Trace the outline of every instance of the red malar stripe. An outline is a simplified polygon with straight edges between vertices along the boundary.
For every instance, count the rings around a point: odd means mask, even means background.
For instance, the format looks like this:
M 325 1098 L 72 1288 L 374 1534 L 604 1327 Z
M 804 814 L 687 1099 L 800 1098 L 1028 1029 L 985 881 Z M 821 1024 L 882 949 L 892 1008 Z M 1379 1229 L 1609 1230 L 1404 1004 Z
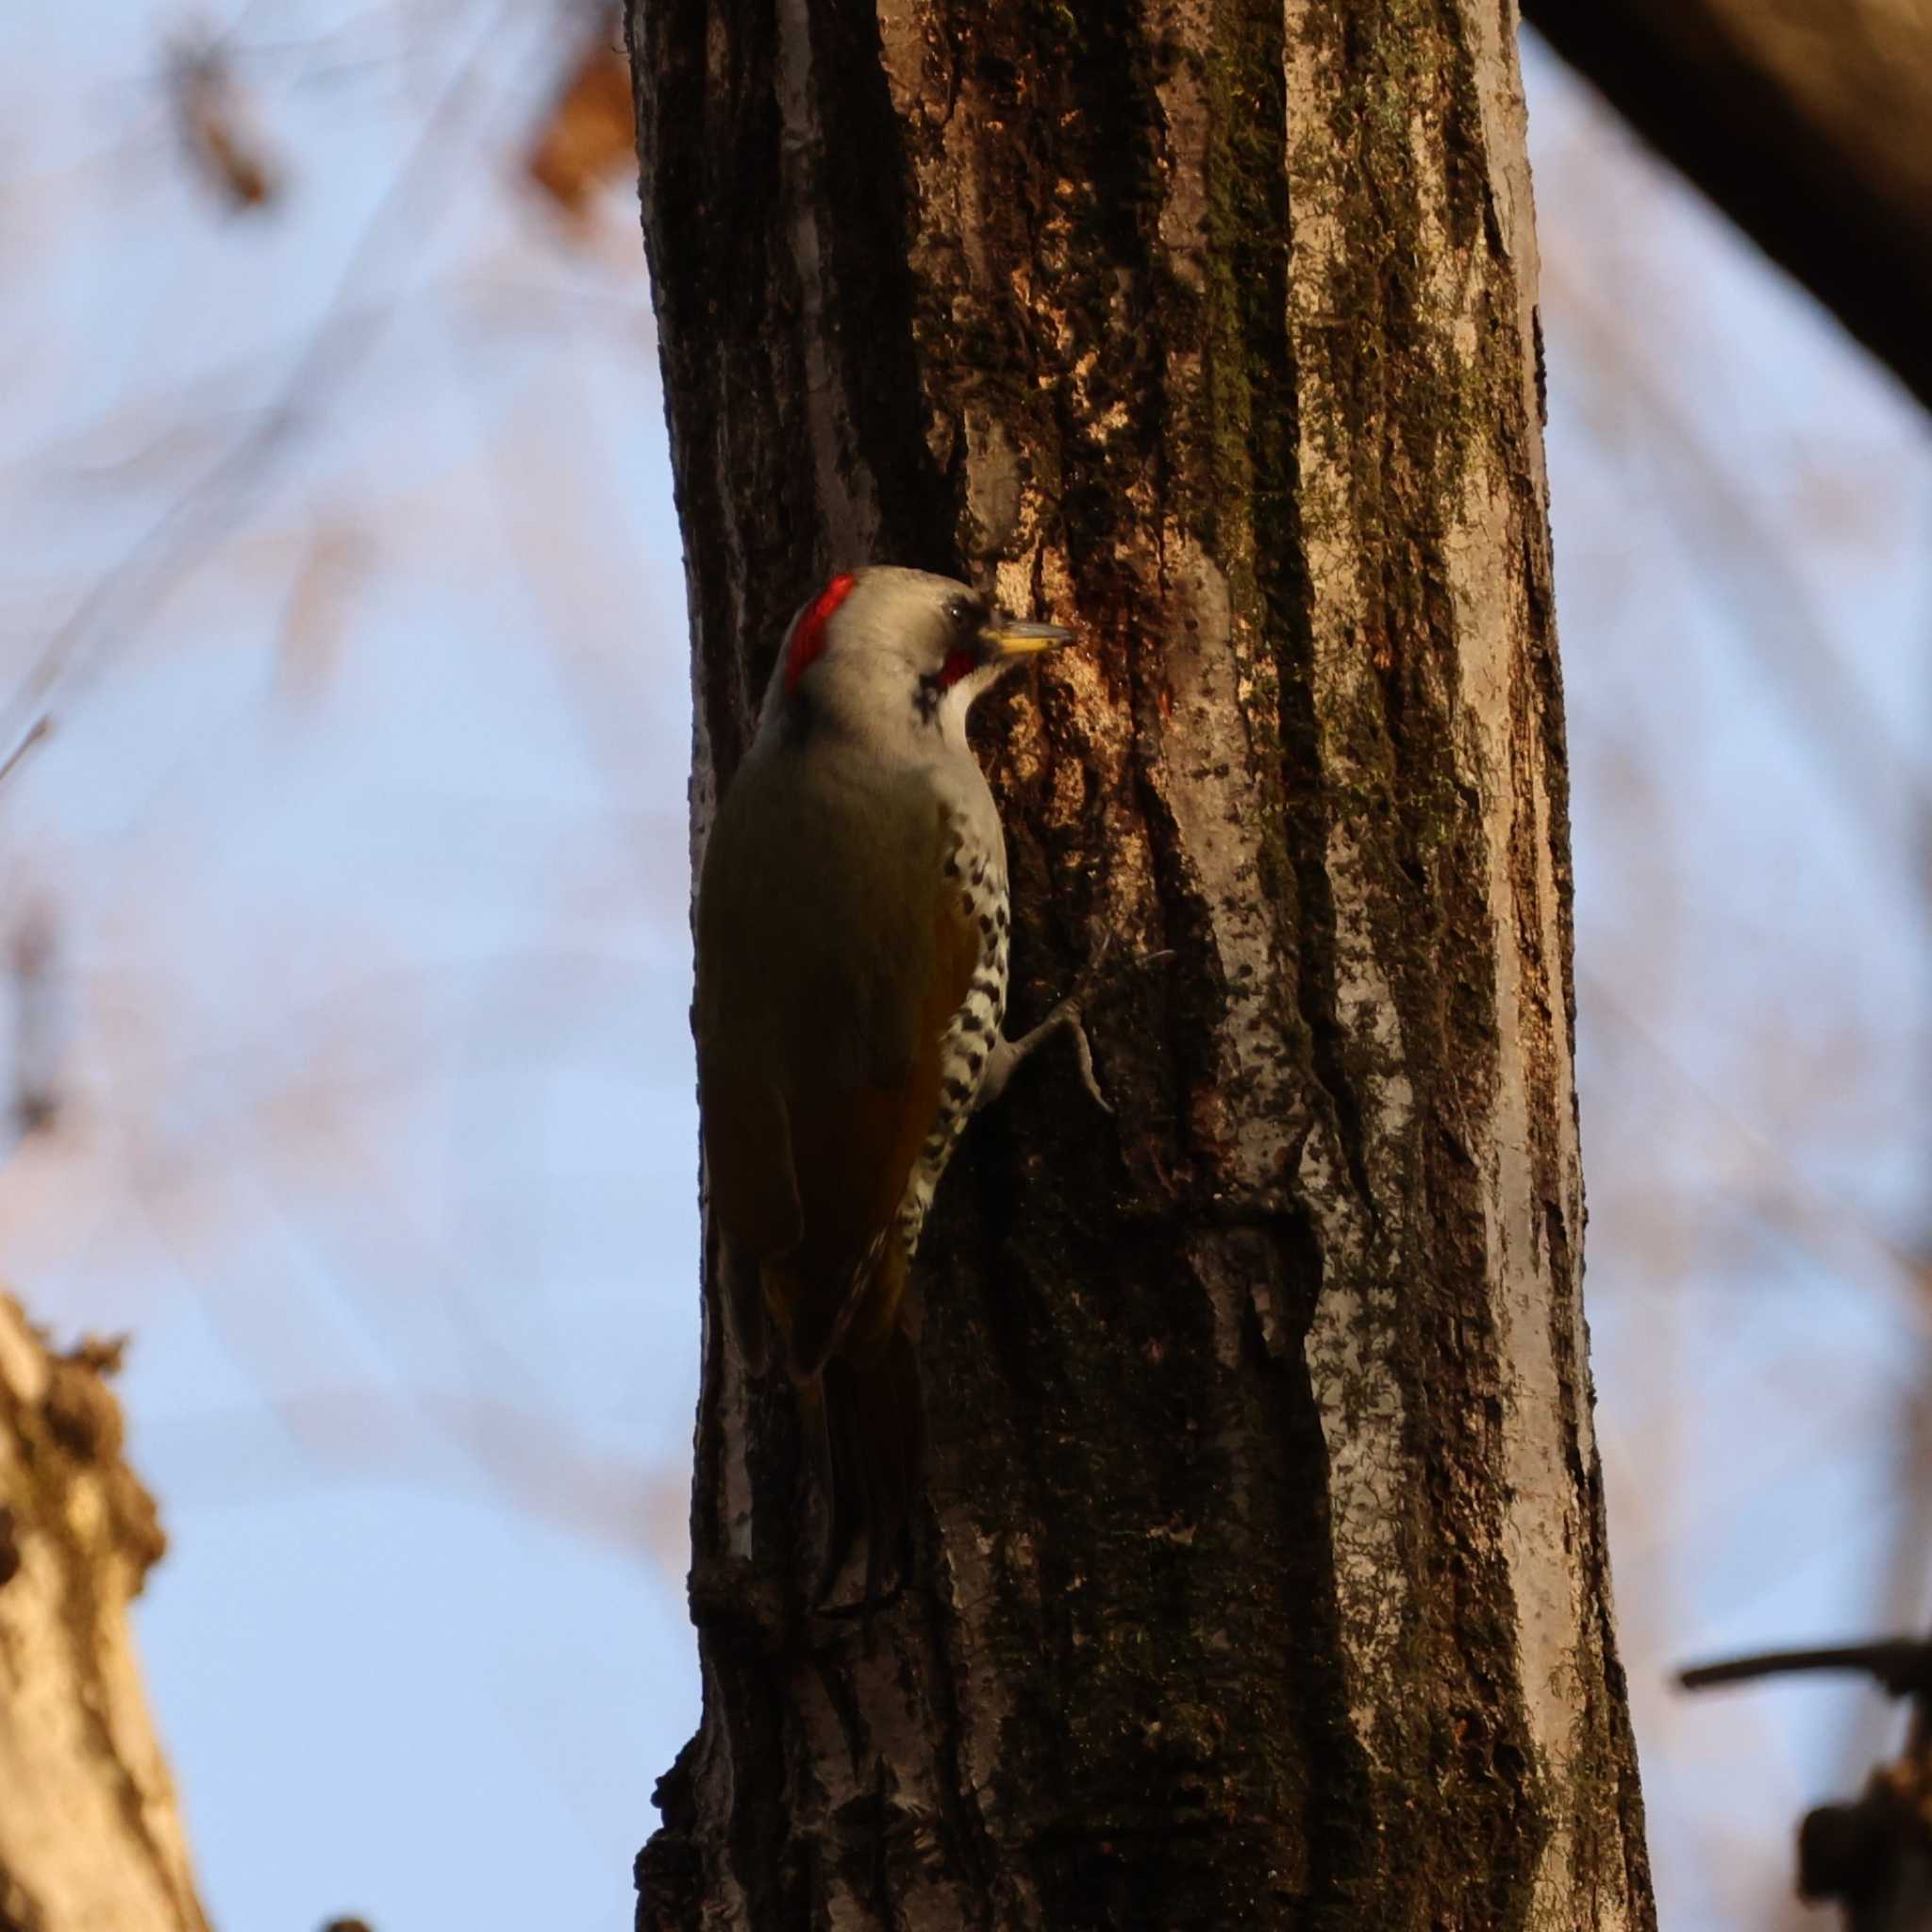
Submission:
M 788 651 L 786 683 L 788 694 L 795 691 L 799 678 L 825 649 L 825 625 L 856 586 L 856 576 L 849 573 L 834 576 L 800 617 L 793 630 Z

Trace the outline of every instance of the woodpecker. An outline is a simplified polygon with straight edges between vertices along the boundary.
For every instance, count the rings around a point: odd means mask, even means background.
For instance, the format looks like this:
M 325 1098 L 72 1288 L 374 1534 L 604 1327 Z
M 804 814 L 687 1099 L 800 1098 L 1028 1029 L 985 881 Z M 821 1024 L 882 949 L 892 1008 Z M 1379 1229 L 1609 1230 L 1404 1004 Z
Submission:
M 997 808 L 965 735 L 969 708 L 1013 663 L 1071 638 L 1062 625 L 1013 620 L 963 583 L 907 568 L 872 567 L 834 576 L 791 620 L 771 678 L 754 741 L 720 807 L 705 851 L 697 900 L 695 1025 L 706 1173 L 739 1352 L 756 1374 L 776 1348 L 798 1391 L 807 1441 L 827 1492 L 823 1595 L 862 1525 L 871 1540 L 868 1590 L 885 1541 L 908 1524 L 923 1445 L 923 1409 L 908 1318 L 907 1276 L 935 1190 L 968 1118 L 1002 1090 L 1015 1066 L 1054 1029 L 1074 1031 L 1083 1076 L 1097 1100 L 1076 994 L 1018 1041 L 1004 1038 L 1010 924 L 1006 851 Z

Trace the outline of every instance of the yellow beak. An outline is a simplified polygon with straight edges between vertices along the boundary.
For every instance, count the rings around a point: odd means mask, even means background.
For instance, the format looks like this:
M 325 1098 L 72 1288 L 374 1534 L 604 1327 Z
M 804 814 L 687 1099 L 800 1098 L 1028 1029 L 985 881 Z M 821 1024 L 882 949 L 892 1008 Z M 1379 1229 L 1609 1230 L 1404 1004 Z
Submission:
M 1075 635 L 1069 627 L 1052 624 L 1019 621 L 999 615 L 982 631 L 981 638 L 996 657 L 1004 658 L 1034 654 L 1069 641 Z

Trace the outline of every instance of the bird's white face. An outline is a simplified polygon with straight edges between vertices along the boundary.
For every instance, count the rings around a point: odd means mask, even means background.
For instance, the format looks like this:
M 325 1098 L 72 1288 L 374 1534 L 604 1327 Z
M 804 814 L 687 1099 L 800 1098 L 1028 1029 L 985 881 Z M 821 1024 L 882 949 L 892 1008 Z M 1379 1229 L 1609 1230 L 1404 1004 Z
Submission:
M 915 756 L 935 735 L 963 750 L 965 720 L 971 706 L 1015 660 L 1068 640 L 1072 633 L 1058 625 L 1017 622 L 999 614 L 985 596 L 958 581 L 914 570 L 879 566 L 835 577 L 794 619 L 767 694 L 765 727 L 825 724 L 874 744 L 881 752 Z

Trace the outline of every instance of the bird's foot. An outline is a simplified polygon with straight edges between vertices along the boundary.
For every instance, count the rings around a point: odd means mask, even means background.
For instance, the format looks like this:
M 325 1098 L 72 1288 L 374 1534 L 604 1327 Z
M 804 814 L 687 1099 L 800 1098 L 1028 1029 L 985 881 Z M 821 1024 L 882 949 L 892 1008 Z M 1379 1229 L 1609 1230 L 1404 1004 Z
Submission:
M 1141 955 L 1111 970 L 1107 961 L 1113 941 L 1108 936 L 1072 991 L 1041 1022 L 1015 1041 L 1002 1037 L 994 1045 L 973 1106 L 975 1112 L 996 1101 L 1018 1066 L 1053 1034 L 1063 1030 L 1072 1034 L 1081 1082 L 1095 1104 L 1107 1114 L 1114 1111 L 1097 1084 L 1091 1043 L 1085 1026 L 1086 1010 L 1094 998 L 1126 974 L 1173 956 L 1171 948 Z

